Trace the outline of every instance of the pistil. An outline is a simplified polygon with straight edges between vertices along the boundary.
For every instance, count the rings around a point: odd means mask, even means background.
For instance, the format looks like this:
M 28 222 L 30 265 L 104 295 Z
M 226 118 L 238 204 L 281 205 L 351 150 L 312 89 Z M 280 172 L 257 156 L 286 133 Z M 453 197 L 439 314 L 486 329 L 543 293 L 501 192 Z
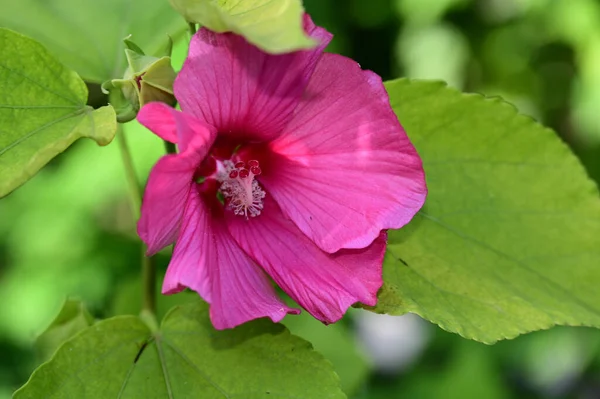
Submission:
M 217 178 L 221 183 L 220 191 L 225 199 L 228 207 L 237 215 L 248 217 L 254 217 L 259 216 L 263 208 L 263 202 L 265 194 L 255 177 L 262 173 L 258 161 L 254 160 L 250 160 L 247 164 L 242 161 L 236 162 L 235 164 L 231 161 L 223 161 L 217 174 Z

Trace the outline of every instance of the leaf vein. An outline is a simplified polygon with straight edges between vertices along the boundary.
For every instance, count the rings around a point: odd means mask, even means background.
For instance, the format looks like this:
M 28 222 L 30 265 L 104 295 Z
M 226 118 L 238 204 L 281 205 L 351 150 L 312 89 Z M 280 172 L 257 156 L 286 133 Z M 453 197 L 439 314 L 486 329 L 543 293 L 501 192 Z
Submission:
M 167 345 L 177 354 L 185 361 L 203 378 L 210 384 L 220 393 L 227 399 L 232 399 L 227 392 L 215 382 L 203 371 L 183 353 L 175 346 L 169 342 L 163 336 L 163 342 Z

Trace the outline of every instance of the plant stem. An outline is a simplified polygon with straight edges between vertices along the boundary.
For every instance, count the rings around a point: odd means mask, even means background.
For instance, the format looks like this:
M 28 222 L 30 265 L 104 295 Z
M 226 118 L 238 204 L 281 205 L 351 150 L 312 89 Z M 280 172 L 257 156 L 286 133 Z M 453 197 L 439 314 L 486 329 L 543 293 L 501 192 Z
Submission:
M 191 23 L 188 23 L 189 30 L 192 37 L 196 32 L 197 30 L 197 26 L 196 23 L 195 23 L 189 22 Z
M 146 250 L 145 245 L 142 245 L 142 250 L 141 254 L 142 258 L 142 273 L 143 295 L 143 302 L 142 309 L 149 311 L 152 315 L 156 314 L 156 298 L 155 294 L 156 290 L 156 269 L 154 259 L 151 257 L 146 256 L 145 251 Z
M 127 180 L 133 215 L 136 221 L 140 218 L 141 200 L 142 196 L 140 187 L 137 180 L 137 174 L 136 174 L 131 155 L 121 124 L 119 126 L 117 133 L 117 139 L 121 154 L 126 178 Z
M 166 151 L 169 154 L 176 154 L 177 152 L 176 145 L 168 141 L 164 140 L 164 143 Z
M 130 150 L 125 137 L 121 123 L 117 133 L 117 139 L 121 154 L 126 177 L 129 189 L 132 211 L 135 221 L 139 219 L 140 215 L 142 196 L 141 188 L 138 182 Z M 141 259 L 143 292 L 143 302 L 142 309 L 154 315 L 156 310 L 156 300 L 155 296 L 156 278 L 156 274 L 155 265 L 153 259 L 145 255 L 145 246 L 142 245 Z

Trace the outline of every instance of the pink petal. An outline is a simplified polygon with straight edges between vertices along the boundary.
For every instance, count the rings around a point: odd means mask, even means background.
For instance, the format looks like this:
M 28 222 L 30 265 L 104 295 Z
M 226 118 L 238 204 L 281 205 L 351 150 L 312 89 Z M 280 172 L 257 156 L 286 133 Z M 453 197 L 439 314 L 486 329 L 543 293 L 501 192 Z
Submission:
M 173 143 L 178 143 L 176 126 L 170 110 L 173 109 L 164 103 L 156 102 L 145 104 L 142 108 L 141 108 L 137 116 L 138 122 L 152 131 L 163 140 Z
M 210 314 L 213 325 L 217 329 L 231 328 L 250 320 L 263 317 L 268 317 L 275 322 L 279 321 L 288 313 L 300 313 L 297 309 L 288 308 L 277 296 L 266 275 L 239 247 L 227 231 L 219 204 L 211 193 L 202 198 L 198 190 L 192 188 L 187 204 L 181 234 L 175 246 L 174 252 L 163 283 L 163 293 L 175 293 L 187 286 L 196 291 L 207 301 L 211 303 Z
M 211 287 L 209 275 L 210 270 L 206 259 L 207 253 L 202 249 L 211 246 L 211 236 L 203 233 L 209 231 L 209 216 L 197 190 L 190 187 L 183 215 L 181 227 L 181 233 L 178 238 L 163 282 L 162 294 L 173 294 L 181 291 L 187 287 L 195 291 L 207 302 L 211 302 Z
M 173 143 L 177 143 L 180 151 L 185 152 L 188 146 L 193 144 L 199 134 L 204 137 L 210 132 L 210 145 L 206 148 L 201 148 L 205 156 L 212 143 L 216 137 L 216 131 L 213 126 L 208 125 L 197 119 L 193 115 L 179 111 L 161 102 L 155 102 L 144 105 L 136 117 L 138 121 L 162 139 Z
M 334 254 L 329 254 L 321 250 L 296 227 L 294 223 L 285 218 L 275 201 L 267 197 L 262 214 L 249 220 L 226 211 L 226 219 L 230 232 L 237 242 L 275 281 L 292 298 L 316 318 L 326 323 L 332 323 L 340 319 L 351 304 L 359 302 L 374 306 L 377 300 L 376 295 L 382 284 L 382 265 L 386 242 L 386 233 L 381 233 L 371 246 L 364 249 L 342 250 Z
M 279 204 L 286 215 L 323 250 L 332 253 L 342 248 L 365 248 L 385 229 L 396 229 L 405 225 L 423 205 L 427 192 L 421 160 L 390 107 L 388 97 L 380 78 L 370 71 L 362 71 L 354 61 L 338 55 L 324 54 L 315 71 L 294 117 L 281 136 L 268 145 L 275 154 L 262 169 L 260 180 Z
M 140 219 L 138 223 L 138 234 L 148 247 L 148 255 L 151 255 L 174 242 L 178 235 L 181 218 L 196 169 L 206 155 L 216 136 L 216 131 L 201 124 L 191 116 L 186 115 L 167 106 L 153 106 L 148 103 L 143 109 L 142 119 L 152 131 L 159 131 L 166 136 L 178 136 L 182 149 L 181 153 L 163 156 L 153 168 L 150 173 L 143 200 Z M 173 133 L 168 133 L 166 128 L 169 124 L 173 125 Z
M 313 21 L 309 14 L 305 13 L 303 15 L 303 28 L 306 33 L 313 39 L 318 43 L 321 43 L 324 49 L 332 39 L 333 35 L 323 28 L 316 26 Z
M 264 141 L 277 136 L 289 120 L 324 49 L 331 39 L 331 35 L 322 28 L 315 27 L 307 16 L 304 23 L 308 34 L 321 43 L 317 48 L 280 55 L 267 54 L 249 43 L 242 37 L 231 33 L 219 34 L 202 28 L 192 37 L 188 57 L 174 84 L 175 94 L 183 110 L 216 127 L 221 134 L 247 138 L 257 141 Z

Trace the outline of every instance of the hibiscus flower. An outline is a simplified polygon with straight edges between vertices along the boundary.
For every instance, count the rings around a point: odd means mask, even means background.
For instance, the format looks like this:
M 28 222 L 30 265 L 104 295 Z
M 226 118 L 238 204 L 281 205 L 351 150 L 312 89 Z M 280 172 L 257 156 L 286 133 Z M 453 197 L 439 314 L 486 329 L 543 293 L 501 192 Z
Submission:
M 182 112 L 158 102 L 145 105 L 137 116 L 140 122 L 163 139 L 177 144 L 179 152 L 162 157 L 152 170 L 146 188 L 138 230 L 151 255 L 175 242 L 173 253 L 163 284 L 163 293 L 172 294 L 189 287 L 210 303 L 210 317 L 216 329 L 230 328 L 255 318 L 268 317 L 278 323 L 286 314 L 300 311 L 288 306 L 278 297 L 271 280 L 312 315 L 326 324 L 338 321 L 353 302 L 375 305 L 382 282 L 382 265 L 386 244 L 386 229 L 397 229 L 408 223 L 425 201 L 426 189 L 421 160 L 395 116 L 380 77 L 345 57 L 323 51 L 333 36 L 304 16 L 304 29 L 318 44 L 317 48 L 280 55 L 267 54 L 237 35 L 200 29 L 192 38 L 187 59 L 173 86 Z

